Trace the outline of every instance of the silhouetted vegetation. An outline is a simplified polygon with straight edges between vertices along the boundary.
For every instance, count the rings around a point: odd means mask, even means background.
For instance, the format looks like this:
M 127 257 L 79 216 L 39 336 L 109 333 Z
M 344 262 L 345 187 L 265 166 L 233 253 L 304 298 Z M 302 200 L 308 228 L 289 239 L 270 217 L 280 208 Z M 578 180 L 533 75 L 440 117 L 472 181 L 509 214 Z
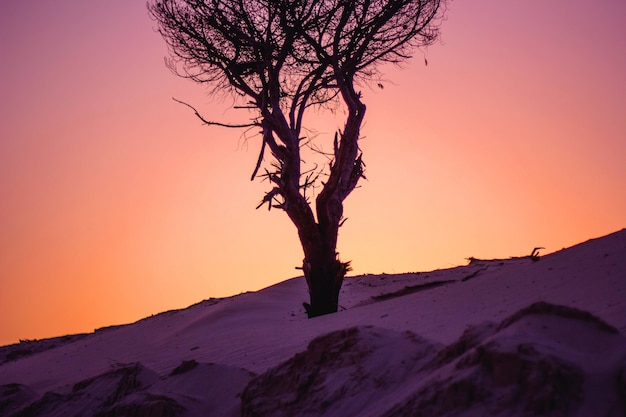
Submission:
M 148 8 L 169 48 L 171 56 L 167 64 L 176 74 L 202 84 L 211 85 L 214 92 L 231 92 L 238 105 L 254 116 L 239 125 L 205 119 L 193 106 L 186 103 L 205 124 L 225 127 L 258 129 L 261 141 L 259 156 L 251 178 L 265 179 L 271 186 L 259 205 L 284 210 L 296 227 L 304 253 L 302 269 L 308 284 L 311 302 L 304 304 L 310 317 L 338 311 L 338 295 L 350 263 L 340 261 L 336 248 L 339 228 L 344 223 L 343 202 L 364 176 L 365 165 L 359 145 L 360 130 L 366 111 L 360 89 L 364 83 L 374 82 L 381 86 L 380 64 L 405 62 L 417 48 L 432 44 L 437 38 L 446 0 L 149 0 Z M 312 108 L 344 108 L 346 117 L 344 127 L 335 133 L 331 151 L 324 151 L 314 144 L 313 138 L 302 135 L 305 111 Z M 307 151 L 323 155 L 329 162 L 304 168 L 303 155 Z

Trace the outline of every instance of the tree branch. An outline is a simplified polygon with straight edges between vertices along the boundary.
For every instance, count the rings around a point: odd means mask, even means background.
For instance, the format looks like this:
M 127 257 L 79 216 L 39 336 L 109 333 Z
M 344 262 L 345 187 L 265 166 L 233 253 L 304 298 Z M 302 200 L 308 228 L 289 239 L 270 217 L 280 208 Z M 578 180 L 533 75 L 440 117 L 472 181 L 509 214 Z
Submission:
M 230 128 L 244 128 L 258 126 L 260 124 L 255 122 L 246 124 L 229 124 L 211 121 L 206 120 L 193 106 L 189 104 L 175 98 L 171 98 L 175 101 L 188 107 L 192 109 L 197 117 L 206 125 L 212 125 Z

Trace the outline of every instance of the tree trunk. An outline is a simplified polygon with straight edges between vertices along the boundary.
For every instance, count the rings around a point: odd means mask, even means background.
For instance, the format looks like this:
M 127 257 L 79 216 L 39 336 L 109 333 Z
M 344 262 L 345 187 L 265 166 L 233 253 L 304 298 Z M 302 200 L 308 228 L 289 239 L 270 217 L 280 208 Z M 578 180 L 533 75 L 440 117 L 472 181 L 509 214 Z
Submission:
M 352 77 L 345 74 L 338 69 L 337 82 L 340 86 L 342 95 L 349 111 L 344 131 L 335 136 L 334 156 L 329 165 L 329 175 L 316 199 L 316 220 L 311 205 L 305 195 L 308 185 L 301 184 L 302 177 L 300 149 L 302 145 L 299 131 L 287 121 L 280 106 L 279 95 L 271 95 L 274 99 L 271 109 L 263 114 L 263 140 L 279 163 L 275 166 L 276 171 L 268 174 L 268 178 L 276 186 L 263 200 L 271 206 L 274 195 L 280 195 L 283 200 L 278 206 L 286 212 L 297 229 L 304 253 L 303 269 L 309 291 L 310 301 L 304 305 L 309 318 L 337 312 L 339 295 L 343 280 L 349 268 L 349 263 L 340 262 L 336 251 L 339 227 L 343 214 L 343 202 L 356 186 L 363 173 L 364 165 L 360 157 L 358 143 L 360 128 L 367 107 L 360 101 L 360 94 L 354 90 Z M 278 137 L 280 141 L 275 141 L 274 134 Z
M 306 257 L 303 262 L 303 269 L 309 291 L 310 299 L 310 303 L 303 303 L 309 318 L 336 312 L 338 311 L 338 304 L 339 294 L 343 281 L 348 269 L 348 263 L 343 263 L 337 259 L 337 254 L 334 249 L 322 243 L 317 245 L 313 249 L 306 251 Z

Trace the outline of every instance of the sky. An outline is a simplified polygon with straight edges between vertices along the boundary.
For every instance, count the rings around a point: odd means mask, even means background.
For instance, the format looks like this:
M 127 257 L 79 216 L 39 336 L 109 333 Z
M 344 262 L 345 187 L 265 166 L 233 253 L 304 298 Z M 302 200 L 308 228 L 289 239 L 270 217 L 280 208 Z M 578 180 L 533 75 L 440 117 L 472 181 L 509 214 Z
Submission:
M 203 126 L 190 109 L 173 101 L 172 97 L 194 104 L 208 119 L 246 121 L 226 97 L 208 97 L 206 88 L 175 76 L 163 64 L 167 51 L 142 1 L 0 0 L 0 344 L 88 331 L 104 326 L 131 322 L 162 311 L 184 307 L 210 297 L 222 297 L 263 288 L 299 274 L 302 255 L 295 229 L 282 211 L 255 210 L 268 184 L 250 181 L 260 141 L 250 132 Z M 620 0 L 550 1 L 454 0 L 449 4 L 440 42 L 417 54 L 401 68 L 385 67 L 384 89 L 364 86 L 362 91 L 367 110 L 362 141 L 367 180 L 346 199 L 344 214 L 348 219 L 340 231 L 339 248 L 342 260 L 352 260 L 353 274 L 425 271 L 465 264 L 468 257 L 491 258 L 527 255 L 538 245 L 547 253 L 626 227 L 626 53 L 626 3 Z M 340 126 L 324 115 L 312 114 L 308 127 L 323 139 Z

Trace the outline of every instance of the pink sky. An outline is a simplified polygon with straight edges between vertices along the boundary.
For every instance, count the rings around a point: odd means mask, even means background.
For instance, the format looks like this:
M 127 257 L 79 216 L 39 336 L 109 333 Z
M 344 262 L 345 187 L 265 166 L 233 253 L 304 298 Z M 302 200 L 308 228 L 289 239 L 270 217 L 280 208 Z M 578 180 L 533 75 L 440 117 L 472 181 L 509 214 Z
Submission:
M 92 330 L 97 327 L 128 322 L 169 309 L 184 307 L 201 300 L 262 288 L 295 275 L 302 257 L 295 230 L 283 212 L 254 210 L 267 185 L 249 180 L 259 148 L 256 137 L 242 137 L 242 132 L 201 126 L 188 109 L 170 100 L 174 97 L 192 103 L 211 119 L 242 120 L 226 99 L 208 98 L 201 87 L 173 76 L 164 66 L 165 47 L 141 1 L 112 0 L 104 2 L 23 0 L 0 6 L 0 344 Z M 557 0 L 514 3 L 497 0 L 452 1 L 440 43 L 420 53 L 401 70 L 388 68 L 385 89 L 363 89 L 368 110 L 362 140 L 368 180 L 348 198 L 339 244 L 342 258 L 352 260 L 355 274 L 428 270 L 462 264 L 467 257 L 503 257 L 528 254 L 537 245 L 549 252 L 626 227 L 626 25 L 626 3 L 616 0 L 589 2 Z M 331 135 L 337 126 L 311 117 L 311 128 Z

